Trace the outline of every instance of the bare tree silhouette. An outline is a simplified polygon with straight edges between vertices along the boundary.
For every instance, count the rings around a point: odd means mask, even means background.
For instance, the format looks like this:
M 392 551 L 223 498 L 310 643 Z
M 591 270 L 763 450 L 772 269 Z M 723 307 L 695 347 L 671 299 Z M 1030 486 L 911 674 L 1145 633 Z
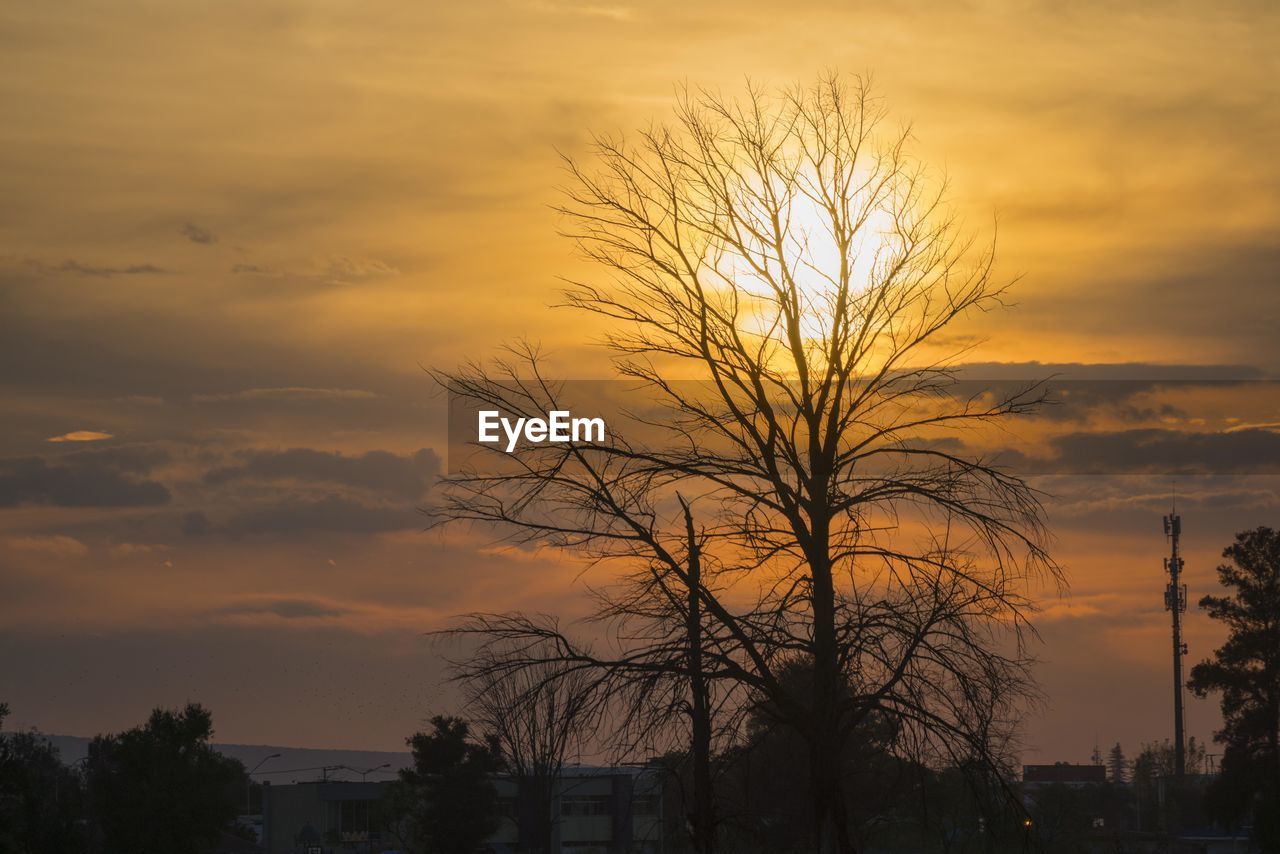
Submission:
M 956 365 L 965 352 L 948 345 L 944 330 L 968 314 L 1001 307 L 1008 286 L 993 277 L 994 248 L 965 233 L 946 208 L 945 191 L 909 153 L 909 131 L 885 132 L 885 110 L 864 84 L 832 75 L 810 87 L 771 93 L 752 86 L 741 101 L 704 91 L 683 93 L 673 123 L 651 127 L 634 141 L 597 137 L 588 162 L 566 157 L 565 233 L 609 274 L 602 281 L 569 283 L 567 305 L 604 319 L 617 373 L 649 390 L 663 414 L 631 417 L 632 432 L 617 424 L 606 441 L 521 447 L 501 472 L 465 469 L 445 479 L 441 519 L 495 524 L 508 535 L 623 564 L 624 583 L 603 590 L 597 618 L 646 631 L 611 635 L 620 653 L 600 656 L 569 642 L 553 620 L 523 615 L 472 615 L 458 629 L 505 643 L 551 643 L 563 665 L 608 672 L 606 692 L 648 712 L 630 721 L 632 735 L 658 721 L 656 697 L 681 710 L 697 707 L 700 679 L 727 732 L 744 708 L 766 702 L 805 738 L 817 851 L 853 851 L 840 764 L 843 744 L 871 715 L 886 716 L 917 755 L 1001 767 L 994 743 L 1008 736 L 1020 702 L 1033 694 L 1027 651 L 1034 579 L 1063 583 L 1050 554 L 1038 495 L 1025 481 L 951 442 L 957 432 L 1031 412 L 1044 401 L 1038 383 L 1003 392 L 958 395 Z M 456 396 L 519 416 L 566 408 L 561 387 L 544 379 L 537 350 L 524 347 L 489 367 L 474 365 L 438 377 Z M 799 657 L 813 669 L 801 692 L 779 677 L 781 666 Z
M 483 667 L 477 675 L 467 681 L 469 713 L 474 724 L 498 745 L 508 771 L 519 788 L 518 803 L 523 809 L 517 817 L 522 843 L 532 852 L 551 853 L 557 818 L 554 809 L 565 763 L 581 755 L 581 745 L 595 715 L 593 688 L 585 672 L 560 673 L 550 655 L 542 666 L 527 666 L 505 672 L 499 667 Z M 493 646 L 485 649 L 472 664 L 481 666 L 487 657 L 494 663 L 525 653 Z
M 524 614 L 473 614 L 442 634 L 481 639 L 467 657 L 454 663 L 454 672 L 475 702 L 484 696 L 485 716 L 520 716 L 544 692 L 568 691 L 577 721 L 611 721 L 601 746 L 624 756 L 650 755 L 682 742 L 688 744 L 693 773 L 692 803 L 687 825 L 696 852 L 715 850 L 715 824 L 710 759 L 717 733 L 732 732 L 745 708 L 743 688 L 712 663 L 736 643 L 725 630 L 735 619 L 718 600 L 718 565 L 701 554 L 708 536 L 696 526 L 692 505 L 677 493 L 665 496 L 679 508 L 681 525 L 669 527 L 658 506 L 664 497 L 648 464 L 636 464 L 625 447 L 544 446 L 516 457 L 517 470 L 493 474 L 468 473 L 450 479 L 439 514 L 444 521 L 468 520 L 502 525 L 509 538 L 582 551 L 597 560 L 622 561 L 626 567 L 608 586 L 594 590 L 596 608 L 591 619 L 618 643 L 603 652 L 563 631 L 556 617 Z M 522 417 L 563 407 L 558 387 L 541 378 L 536 350 L 514 346 L 514 359 L 500 361 L 493 376 L 476 369 L 441 378 L 466 399 Z M 720 618 L 707 618 L 706 602 L 720 613 Z

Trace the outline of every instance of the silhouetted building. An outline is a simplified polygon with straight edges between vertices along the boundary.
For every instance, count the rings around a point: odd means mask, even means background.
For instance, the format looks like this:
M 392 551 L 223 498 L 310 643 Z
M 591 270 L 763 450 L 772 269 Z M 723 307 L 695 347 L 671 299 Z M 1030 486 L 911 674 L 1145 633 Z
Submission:
M 551 812 L 556 818 L 553 829 L 552 850 L 568 854 L 660 854 L 662 832 L 662 780 L 657 771 L 634 768 L 597 768 L 576 767 L 564 770 Z M 496 782 L 503 824 L 489 841 L 491 850 L 497 854 L 524 850 L 532 841 L 522 832 L 520 817 L 537 806 L 522 795 L 515 780 L 500 777 Z
M 397 849 L 388 832 L 389 824 L 381 804 L 388 782 L 317 781 L 287 785 L 263 785 L 263 847 L 267 854 L 326 854 L 338 851 L 370 853 Z
M 1023 765 L 1023 787 L 1052 784 L 1085 785 L 1102 784 L 1106 783 L 1106 768 L 1102 765 L 1059 762 L 1047 765 Z
M 661 780 L 657 772 L 642 768 L 565 768 L 553 805 L 553 850 L 567 854 L 658 854 L 661 850 L 662 818 Z M 263 848 L 267 854 L 366 854 L 402 850 L 402 841 L 395 838 L 382 802 L 388 782 L 317 782 L 263 786 Z M 530 841 L 522 833 L 520 817 L 537 808 L 529 797 L 522 797 L 517 781 L 504 776 L 495 779 L 502 823 L 487 845 L 492 854 L 514 853 Z

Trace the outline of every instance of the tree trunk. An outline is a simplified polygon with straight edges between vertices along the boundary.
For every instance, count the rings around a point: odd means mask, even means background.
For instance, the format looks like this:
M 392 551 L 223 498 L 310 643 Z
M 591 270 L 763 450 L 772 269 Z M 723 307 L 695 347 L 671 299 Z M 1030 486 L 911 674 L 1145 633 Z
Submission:
M 812 715 L 809 731 L 810 742 L 810 770 L 817 848 L 819 854 L 853 854 L 854 850 L 849 839 L 841 770 L 841 760 L 843 741 L 840 730 L 839 709 L 841 679 L 835 625 L 835 595 L 828 548 L 828 531 L 823 507 L 810 515 L 813 541 L 807 555 L 811 576 L 811 600 L 813 615 L 813 668 Z
M 700 591 L 700 554 L 690 509 L 684 504 L 684 511 L 688 544 L 687 642 L 691 701 L 692 734 L 693 814 L 690 822 L 694 849 L 697 854 L 715 854 L 715 823 L 711 776 L 711 729 L 709 697 L 703 662 L 702 619 Z

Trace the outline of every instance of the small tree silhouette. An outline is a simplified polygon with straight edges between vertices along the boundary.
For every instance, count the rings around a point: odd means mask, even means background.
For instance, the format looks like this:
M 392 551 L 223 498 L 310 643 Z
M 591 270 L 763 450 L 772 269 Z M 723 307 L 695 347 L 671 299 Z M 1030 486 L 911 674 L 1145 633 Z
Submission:
M 413 768 L 403 769 L 388 795 L 388 810 L 399 822 L 395 832 L 415 848 L 445 854 L 471 854 L 498 828 L 497 796 L 492 776 L 502 768 L 501 755 L 492 740 L 481 741 L 473 740 L 468 722 L 456 717 L 438 715 L 432 718 L 430 731 L 416 733 L 406 740 L 413 754 Z
M 1234 826 L 1252 813 L 1255 835 L 1263 850 L 1280 849 L 1280 534 L 1266 526 L 1236 534 L 1236 541 L 1222 553 L 1230 562 L 1217 568 L 1220 583 L 1232 592 L 1227 596 L 1204 596 L 1199 603 L 1212 618 L 1224 622 L 1231 631 L 1226 641 L 1212 656 L 1193 667 L 1188 686 L 1199 697 L 1220 691 L 1224 727 L 1214 738 L 1225 746 L 1220 773 L 1206 797 L 1208 810 L 1220 821 Z

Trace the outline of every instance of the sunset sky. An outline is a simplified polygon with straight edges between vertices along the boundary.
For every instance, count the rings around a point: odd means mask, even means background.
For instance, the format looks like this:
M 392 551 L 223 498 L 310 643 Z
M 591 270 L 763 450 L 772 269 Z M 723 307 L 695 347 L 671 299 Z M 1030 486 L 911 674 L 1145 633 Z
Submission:
M 556 152 L 583 153 L 593 132 L 629 131 L 668 117 L 680 83 L 739 91 L 746 79 L 788 86 L 830 69 L 871 75 L 895 122 L 912 124 L 920 157 L 946 173 L 963 216 L 983 226 L 998 216 L 1001 273 L 1021 276 L 1014 307 L 958 329 L 974 360 L 1018 373 L 1237 380 L 1280 376 L 1280 6 L 1270 2 L 1085 4 L 1038 2 L 871 3 L 341 2 L 337 0 L 93 3 L 6 3 L 0 16 L 0 684 L 16 725 L 81 736 L 138 724 L 152 707 L 198 700 L 213 710 L 218 741 L 396 750 L 425 717 L 454 704 L 427 632 L 468 609 L 583 612 L 581 567 L 552 553 L 500 549 L 474 533 L 424 533 L 421 514 L 446 457 L 444 402 L 422 370 L 484 357 L 518 335 L 542 341 L 565 378 L 609 376 L 596 326 L 554 304 L 563 275 L 592 275 L 556 231 L 555 194 L 565 180 Z M 1086 760 L 1092 749 L 1171 736 L 1168 618 L 1161 601 L 1171 479 L 1155 462 L 1138 475 L 1042 478 L 1070 595 L 1044 592 L 1039 670 L 1047 705 L 1028 721 L 1026 761 Z M 1124 430 L 1138 426 L 1198 436 L 1238 463 L 1229 475 L 1178 478 L 1191 600 L 1216 590 L 1213 568 L 1234 530 L 1280 522 L 1280 477 L 1242 474 L 1258 447 L 1280 459 L 1280 394 L 1219 394 L 1208 388 L 1189 406 L 1103 407 L 1074 430 L 1102 437 L 1090 449 L 1125 460 Z M 1222 635 L 1193 605 L 1186 628 L 1193 662 L 1209 654 Z M 1216 702 L 1188 699 L 1188 733 L 1207 740 L 1217 722 Z

